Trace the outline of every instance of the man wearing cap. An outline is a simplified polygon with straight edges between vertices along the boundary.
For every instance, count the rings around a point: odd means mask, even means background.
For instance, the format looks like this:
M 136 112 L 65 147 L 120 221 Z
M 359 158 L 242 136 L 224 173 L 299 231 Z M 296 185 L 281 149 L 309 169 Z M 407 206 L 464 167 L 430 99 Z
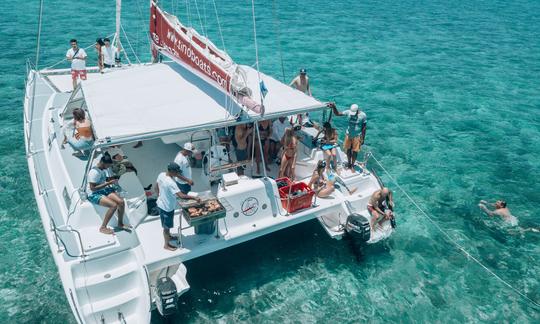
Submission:
M 115 61 L 117 56 L 119 52 L 116 46 L 111 45 L 110 40 L 109 38 L 104 38 L 103 41 L 104 42 L 104 46 L 102 47 L 103 63 L 104 68 L 111 68 L 115 66 Z
M 158 195 L 157 204 L 160 214 L 160 218 L 163 230 L 164 244 L 164 249 L 172 251 L 178 249 L 170 244 L 171 239 L 170 230 L 174 224 L 174 210 L 175 210 L 178 198 L 185 199 L 194 199 L 200 202 L 200 198 L 187 195 L 181 192 L 174 178 L 181 176 L 181 168 L 176 162 L 170 162 L 167 168 L 167 172 L 160 173 L 156 182 L 156 191 Z
M 300 68 L 299 74 L 293 79 L 289 85 L 301 91 L 310 96 L 312 96 L 312 95 L 309 83 L 309 78 L 308 78 L 306 69 L 302 68 L 301 70 Z
M 195 150 L 194 144 L 188 142 L 184 144 L 183 148 L 177 155 L 173 161 L 180 166 L 180 175 L 176 177 L 176 179 L 179 188 L 182 193 L 186 194 L 190 192 L 191 188 L 194 184 L 192 180 L 192 173 L 189 158 Z
M 344 150 L 346 151 L 348 163 L 348 167 L 354 172 L 354 165 L 356 161 L 357 155 L 364 143 L 367 121 L 366 122 L 367 117 L 365 113 L 359 109 L 358 104 L 352 104 L 349 110 L 341 112 L 338 111 L 334 103 L 329 104 L 336 116 L 348 116 L 348 125 L 346 133 L 346 137 L 344 143 Z

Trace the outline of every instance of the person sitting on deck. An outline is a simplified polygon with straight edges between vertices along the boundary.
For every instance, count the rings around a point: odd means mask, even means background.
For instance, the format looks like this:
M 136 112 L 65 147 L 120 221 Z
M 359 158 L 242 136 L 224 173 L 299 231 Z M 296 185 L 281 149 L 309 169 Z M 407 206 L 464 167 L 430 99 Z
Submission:
M 66 134 L 67 128 L 64 132 L 64 138 L 62 146 L 63 149 L 64 144 L 69 144 L 75 152 L 74 155 L 79 157 L 87 155 L 87 151 L 91 149 L 94 141 L 94 138 L 90 120 L 86 119 L 85 111 L 80 108 L 75 108 L 72 113 L 73 115 L 73 126 L 72 133 L 68 138 L 68 134 Z
M 277 163 L 278 153 L 282 146 L 281 142 L 285 134 L 287 128 L 289 128 L 292 126 L 286 117 L 279 117 L 278 119 L 272 122 L 272 134 L 270 138 L 270 153 L 271 159 L 276 160 Z
M 281 142 L 283 149 L 282 159 L 279 172 L 279 177 L 286 177 L 294 181 L 295 175 L 295 168 L 297 156 L 297 145 L 298 141 L 294 134 L 293 128 L 287 128 Z
M 181 168 L 176 162 L 170 162 L 167 168 L 167 172 L 160 173 L 157 179 L 155 188 L 158 196 L 156 204 L 159 210 L 160 218 L 163 230 L 164 244 L 164 249 L 172 251 L 176 250 L 177 248 L 171 245 L 170 242 L 172 238 L 170 234 L 170 230 L 173 226 L 174 220 L 174 210 L 175 210 L 178 198 L 185 199 L 194 199 L 200 202 L 200 198 L 188 195 L 181 192 L 174 178 L 178 178 L 182 173 Z
M 324 198 L 330 196 L 334 192 L 335 188 L 334 184 L 335 180 L 335 177 L 332 172 L 327 178 L 325 174 L 326 162 L 323 160 L 318 160 L 317 166 L 312 175 L 310 181 L 308 185 L 313 189 L 319 198 Z
M 181 192 L 185 194 L 189 193 L 194 183 L 192 179 L 192 172 L 189 157 L 191 157 L 195 149 L 194 145 L 188 141 L 184 145 L 182 150 L 175 156 L 174 162 L 179 165 L 181 170 L 180 175 L 176 177 L 176 181 Z
M 118 228 L 127 229 L 131 228 L 123 223 L 124 210 L 125 208 L 124 200 L 116 193 L 118 180 L 116 179 L 107 180 L 107 170 L 111 167 L 113 162 L 109 154 L 105 152 L 96 166 L 90 170 L 87 177 L 89 190 L 88 200 L 92 203 L 98 205 L 103 206 L 108 208 L 99 231 L 105 234 L 112 234 L 115 232 L 107 226 L 114 213 L 118 210 Z
M 326 162 L 326 168 L 328 172 L 332 167 L 335 171 L 337 167 L 337 151 L 336 149 L 338 138 L 337 132 L 335 128 L 333 128 L 330 122 L 325 122 L 323 125 L 323 129 L 319 130 L 315 138 L 318 138 L 322 131 L 323 135 L 321 142 L 321 149 L 323 152 Z M 330 165 L 332 161 L 333 165 Z
M 236 151 L 235 149 L 236 160 L 239 162 L 248 160 L 248 138 L 252 133 L 253 129 L 248 127 L 248 124 L 236 125 L 234 134 L 236 143 Z M 238 167 L 237 171 L 239 175 L 243 175 L 244 171 L 243 167 Z
M 370 213 L 372 217 L 371 222 L 371 230 L 374 231 L 376 225 L 380 223 L 385 220 L 393 220 L 394 218 L 393 211 L 394 207 L 393 196 L 391 191 L 387 187 L 382 187 L 382 188 L 374 192 L 368 201 L 367 208 Z
M 350 109 L 339 113 L 334 103 L 329 104 L 336 116 L 348 116 L 348 125 L 344 145 L 344 149 L 347 155 L 348 166 L 354 173 L 354 167 L 358 153 L 361 149 L 361 147 L 364 143 L 366 131 L 366 114 L 360 110 L 357 104 L 351 104 Z
M 66 59 L 71 62 L 71 72 L 73 87 L 74 90 L 77 85 L 77 79 L 85 80 L 87 79 L 86 62 L 87 55 L 84 49 L 78 47 L 77 39 L 71 39 L 70 42 L 71 48 L 67 51 L 66 55 Z

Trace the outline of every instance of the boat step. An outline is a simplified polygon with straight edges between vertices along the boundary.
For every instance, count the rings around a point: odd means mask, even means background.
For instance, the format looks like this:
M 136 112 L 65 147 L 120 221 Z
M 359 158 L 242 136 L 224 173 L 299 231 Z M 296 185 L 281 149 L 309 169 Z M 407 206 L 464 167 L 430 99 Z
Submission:
M 79 288 L 102 284 L 121 277 L 133 272 L 137 270 L 138 266 L 136 262 L 129 262 L 125 264 L 114 268 L 105 269 L 101 272 L 90 275 L 85 277 L 84 275 L 76 278 L 75 283 L 75 287 Z
M 83 305 L 82 309 L 85 316 L 90 316 L 93 314 L 99 314 L 110 309 L 118 308 L 140 297 L 140 290 L 136 287 L 131 289 L 115 295 L 111 297 Z

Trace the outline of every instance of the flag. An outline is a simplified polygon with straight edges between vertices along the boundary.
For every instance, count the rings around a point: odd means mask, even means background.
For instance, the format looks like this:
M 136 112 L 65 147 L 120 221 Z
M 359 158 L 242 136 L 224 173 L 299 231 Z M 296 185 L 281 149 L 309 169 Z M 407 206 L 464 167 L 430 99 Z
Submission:
M 263 98 L 265 98 L 266 94 L 268 93 L 268 89 L 266 87 L 264 83 L 264 81 L 260 81 L 260 91 Z

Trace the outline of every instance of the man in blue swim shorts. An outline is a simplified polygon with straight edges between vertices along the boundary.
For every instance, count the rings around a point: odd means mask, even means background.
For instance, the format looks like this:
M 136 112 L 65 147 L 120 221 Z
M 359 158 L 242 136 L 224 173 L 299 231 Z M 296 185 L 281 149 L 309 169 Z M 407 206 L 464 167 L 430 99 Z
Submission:
M 177 249 L 176 247 L 170 244 L 171 239 L 170 230 L 173 226 L 174 220 L 174 211 L 176 207 L 178 198 L 187 199 L 194 199 L 200 202 L 200 198 L 192 196 L 182 193 L 174 179 L 182 173 L 181 168 L 176 162 L 170 162 L 166 171 L 159 174 L 156 185 L 156 189 L 158 196 L 157 203 L 160 213 L 160 217 L 163 230 L 164 242 L 164 248 L 167 250 L 173 251 Z

